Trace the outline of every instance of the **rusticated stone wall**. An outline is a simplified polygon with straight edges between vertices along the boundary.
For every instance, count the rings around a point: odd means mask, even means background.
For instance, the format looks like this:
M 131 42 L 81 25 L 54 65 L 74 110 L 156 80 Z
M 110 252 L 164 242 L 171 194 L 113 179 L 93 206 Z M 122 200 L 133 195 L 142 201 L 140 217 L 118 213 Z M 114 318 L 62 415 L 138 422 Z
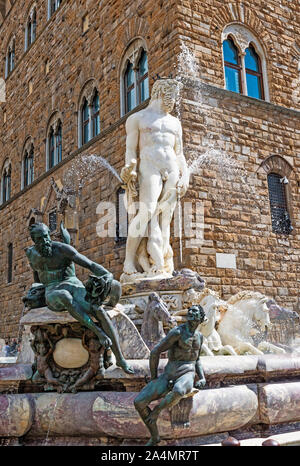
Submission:
M 298 3 L 256 0 L 249 2 L 175 0 L 158 2 L 123 0 L 93 2 L 80 0 L 64 1 L 56 13 L 48 21 L 46 1 L 37 2 L 37 39 L 24 53 L 24 34 L 25 20 L 32 1 L 16 1 L 6 12 L 6 17 L 0 27 L 0 77 L 4 76 L 4 60 L 8 43 L 15 35 L 16 49 L 16 67 L 6 80 L 6 103 L 0 103 L 0 168 L 8 157 L 12 163 L 12 199 L 0 208 L 0 336 L 17 336 L 19 319 L 22 311 L 21 298 L 33 279 L 23 249 L 31 244 L 27 230 L 31 208 L 43 209 L 45 222 L 50 208 L 56 205 L 55 194 L 49 191 L 51 176 L 60 184 L 68 167 L 83 154 L 100 154 L 119 172 L 124 162 L 126 117 L 120 118 L 120 99 L 119 68 L 123 53 L 132 39 L 142 37 L 148 46 L 149 76 L 174 74 L 181 43 L 185 43 L 194 54 L 199 66 L 199 74 L 193 77 L 201 80 L 203 85 L 198 93 L 189 81 L 184 89 L 180 109 L 183 126 L 186 156 L 205 153 L 207 140 L 237 161 L 246 172 L 245 179 L 254 183 L 254 191 L 245 189 L 245 181 L 238 179 L 231 185 L 216 176 L 215 172 L 202 167 L 194 176 L 185 200 L 200 200 L 204 206 L 204 243 L 198 248 L 183 248 L 183 264 L 179 264 L 179 241 L 173 237 L 176 268 L 182 265 L 195 268 L 206 280 L 208 286 L 217 290 L 226 298 L 241 289 L 254 288 L 276 299 L 280 303 L 298 311 L 300 234 L 299 201 L 299 112 L 297 108 L 298 63 L 300 58 L 299 9 Z M 255 32 L 266 52 L 270 98 L 269 104 L 225 91 L 221 50 L 221 34 L 224 27 L 231 22 L 240 22 Z M 119 186 L 118 179 L 101 168 L 87 181 L 77 202 L 77 246 L 80 251 L 112 270 L 118 279 L 121 273 L 125 246 L 115 242 L 114 238 L 100 238 L 95 231 L 99 215 L 95 212 L 100 201 L 116 201 L 116 191 Z M 288 237 L 272 233 L 267 185 L 267 167 L 289 167 L 289 203 L 294 230 Z M 78 151 L 78 106 L 82 89 L 89 79 L 94 80 L 100 94 L 101 134 Z M 63 162 L 46 173 L 45 143 L 49 119 L 55 111 L 60 112 L 63 128 Z M 35 180 L 32 186 L 21 191 L 21 168 L 23 147 L 28 137 L 32 138 L 35 149 Z M 235 253 L 237 269 L 216 267 L 216 253 Z M 7 246 L 11 242 L 14 246 L 12 283 L 7 283 Z M 89 29 L 83 34 L 82 19 L 88 13 Z M 79 278 L 87 278 L 87 272 L 78 269 Z M 45 74 L 45 62 L 49 60 L 49 73 Z M 33 92 L 29 95 L 29 79 L 33 84 Z

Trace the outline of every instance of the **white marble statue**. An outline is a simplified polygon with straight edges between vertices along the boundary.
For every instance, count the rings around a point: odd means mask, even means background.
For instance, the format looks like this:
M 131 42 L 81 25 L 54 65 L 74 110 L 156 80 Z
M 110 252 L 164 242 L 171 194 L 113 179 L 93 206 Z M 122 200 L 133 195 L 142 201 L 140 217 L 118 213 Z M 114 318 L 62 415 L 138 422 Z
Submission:
M 189 183 L 189 171 L 183 154 L 182 135 L 182 129 L 180 121 L 170 114 L 174 107 L 180 84 L 174 79 L 161 78 L 155 81 L 152 90 L 150 103 L 146 108 L 128 117 L 126 124 L 127 131 L 125 165 L 120 173 L 126 187 L 127 199 L 127 206 L 130 216 L 130 208 L 134 202 L 138 201 L 137 214 L 129 220 L 129 225 L 124 266 L 124 272 L 121 278 L 121 282 L 130 282 L 140 278 L 164 277 L 171 276 L 174 269 L 173 260 L 173 253 L 170 243 L 170 225 L 178 199 L 186 193 Z

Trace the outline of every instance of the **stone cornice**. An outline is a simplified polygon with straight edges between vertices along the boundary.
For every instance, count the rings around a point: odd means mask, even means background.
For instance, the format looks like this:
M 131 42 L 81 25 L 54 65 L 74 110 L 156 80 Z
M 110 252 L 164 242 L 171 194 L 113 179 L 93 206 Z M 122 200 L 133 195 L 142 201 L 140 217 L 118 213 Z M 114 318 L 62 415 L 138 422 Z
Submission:
M 256 99 L 245 95 L 236 93 L 223 88 L 217 87 L 207 83 L 204 83 L 198 79 L 185 78 L 184 83 L 189 89 L 193 88 L 200 91 L 204 94 L 209 96 L 213 96 L 223 100 L 226 98 L 229 98 L 238 102 L 243 102 L 243 103 L 253 107 L 258 107 L 265 110 L 267 112 L 274 112 L 286 114 L 293 118 L 300 118 L 300 111 L 268 102 L 263 100 Z

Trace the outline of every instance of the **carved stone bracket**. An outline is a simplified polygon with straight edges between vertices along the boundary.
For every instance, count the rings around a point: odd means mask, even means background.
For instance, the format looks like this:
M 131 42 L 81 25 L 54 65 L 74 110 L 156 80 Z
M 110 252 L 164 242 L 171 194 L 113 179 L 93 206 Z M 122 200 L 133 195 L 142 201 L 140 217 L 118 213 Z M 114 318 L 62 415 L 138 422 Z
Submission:
M 31 342 L 31 346 L 34 352 L 35 360 L 33 366 L 33 382 L 41 383 L 45 391 L 55 389 L 60 392 L 76 392 L 78 389 L 83 390 L 93 390 L 98 380 L 103 378 L 105 369 L 112 365 L 111 357 L 111 353 L 103 350 L 94 334 L 77 323 L 69 323 L 64 325 L 58 324 L 36 325 L 31 327 L 31 333 L 35 336 Z

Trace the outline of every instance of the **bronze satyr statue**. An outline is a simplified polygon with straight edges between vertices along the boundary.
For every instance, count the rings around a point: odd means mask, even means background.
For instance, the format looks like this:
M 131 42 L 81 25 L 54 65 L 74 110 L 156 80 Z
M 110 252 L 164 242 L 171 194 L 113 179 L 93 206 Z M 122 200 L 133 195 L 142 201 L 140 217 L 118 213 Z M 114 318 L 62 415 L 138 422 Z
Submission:
M 93 332 L 97 337 L 101 346 L 105 348 L 111 348 L 115 355 L 117 366 L 121 367 L 126 373 L 133 374 L 133 370 L 127 363 L 121 352 L 118 336 L 114 329 L 109 317 L 101 305 L 105 300 L 109 299 L 107 305 L 112 307 L 116 305 L 121 295 L 121 284 L 113 279 L 113 275 L 103 267 L 84 256 L 68 243 L 65 229 L 61 226 L 62 235 L 65 241 L 64 243 L 51 240 L 49 228 L 44 223 L 35 223 L 29 227 L 31 238 L 35 244 L 26 250 L 26 254 L 34 273 L 35 282 L 44 284 L 45 291 L 45 304 L 54 312 L 66 310 L 78 321 Z M 76 276 L 74 263 L 86 268 L 92 272 L 86 288 Z M 95 317 L 101 326 L 96 325 L 91 316 Z
M 192 394 L 194 387 L 198 389 L 203 388 L 206 382 L 203 370 L 200 361 L 200 353 L 203 340 L 203 335 L 196 329 L 199 325 L 206 320 L 204 309 L 199 305 L 194 305 L 189 308 L 187 315 L 187 322 L 172 329 L 163 340 L 154 347 L 150 354 L 150 363 L 151 381 L 146 385 L 135 399 L 134 404 L 137 411 L 151 434 L 151 438 L 147 445 L 157 445 L 160 441 L 157 424 L 157 420 L 160 413 L 165 408 L 169 409 L 178 404 L 180 400 Z M 158 376 L 158 367 L 160 354 L 168 350 L 168 362 L 162 375 Z M 152 410 L 148 407 L 151 402 L 162 398 L 158 405 Z M 197 374 L 199 379 L 195 384 L 195 376 Z

